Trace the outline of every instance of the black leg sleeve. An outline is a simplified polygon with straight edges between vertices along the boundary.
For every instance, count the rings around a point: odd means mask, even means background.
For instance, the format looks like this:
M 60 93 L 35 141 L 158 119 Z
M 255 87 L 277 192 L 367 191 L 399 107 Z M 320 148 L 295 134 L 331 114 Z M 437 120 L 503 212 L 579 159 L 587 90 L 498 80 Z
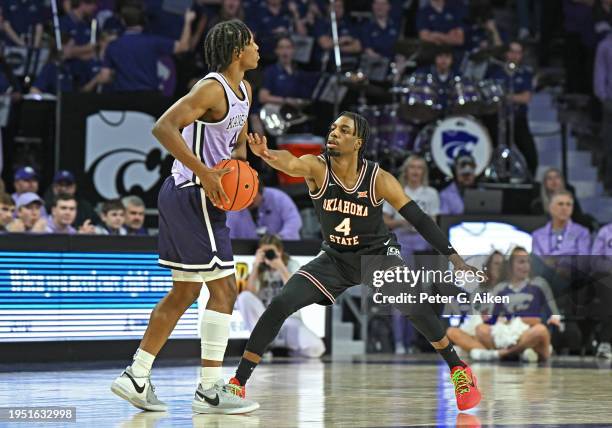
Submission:
M 432 307 L 429 303 L 412 303 L 414 304 L 405 303 L 401 304 L 395 304 L 393 305 L 409 319 L 417 330 L 430 342 L 437 342 L 444 338 L 446 333 L 445 328 L 438 316 L 435 313 Z
M 301 275 L 293 275 L 283 287 L 281 293 L 274 298 L 264 312 L 254 328 L 247 344 L 245 350 L 261 356 L 270 343 L 274 340 L 285 320 L 296 311 L 311 304 L 318 303 L 327 300 L 324 294 L 313 284 L 306 278 Z

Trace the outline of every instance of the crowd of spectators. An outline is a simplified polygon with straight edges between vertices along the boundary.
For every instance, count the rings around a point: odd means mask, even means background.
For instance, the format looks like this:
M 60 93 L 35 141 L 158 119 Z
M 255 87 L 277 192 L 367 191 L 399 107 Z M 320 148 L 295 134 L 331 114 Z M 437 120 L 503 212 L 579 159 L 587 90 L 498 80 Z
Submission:
M 100 204 L 97 211 L 88 200 L 80 197 L 77 193 L 77 186 L 73 172 L 61 170 L 55 174 L 52 184 L 42 196 L 37 173 L 31 166 L 25 166 L 15 171 L 13 183 L 15 191 L 12 195 L 5 192 L 3 182 L 0 188 L 0 233 L 66 234 L 131 235 L 149 235 L 151 231 L 145 226 L 145 204 L 140 197 L 133 195 L 126 196 L 121 199 L 108 200 Z

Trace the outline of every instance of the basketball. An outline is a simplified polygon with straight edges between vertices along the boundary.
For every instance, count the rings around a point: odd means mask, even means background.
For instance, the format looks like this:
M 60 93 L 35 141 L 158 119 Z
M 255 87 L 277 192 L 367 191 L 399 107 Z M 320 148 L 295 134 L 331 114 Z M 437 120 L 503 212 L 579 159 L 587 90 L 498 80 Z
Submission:
M 230 168 L 234 167 L 232 171 L 224 175 L 221 180 L 223 188 L 230 201 L 229 203 L 223 203 L 222 209 L 229 211 L 239 211 L 249 206 L 254 199 L 258 191 L 258 173 L 244 161 L 231 159 L 233 160 L 222 160 L 213 168 L 217 169 Z

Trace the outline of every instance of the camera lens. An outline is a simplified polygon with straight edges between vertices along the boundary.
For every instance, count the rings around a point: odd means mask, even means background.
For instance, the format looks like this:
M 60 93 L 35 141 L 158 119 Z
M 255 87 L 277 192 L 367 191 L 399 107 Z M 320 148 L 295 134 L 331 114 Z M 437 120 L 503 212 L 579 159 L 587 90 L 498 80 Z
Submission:
M 269 260 L 274 260 L 277 256 L 276 257 L 276 253 L 273 249 L 269 249 L 265 251 L 265 258 Z

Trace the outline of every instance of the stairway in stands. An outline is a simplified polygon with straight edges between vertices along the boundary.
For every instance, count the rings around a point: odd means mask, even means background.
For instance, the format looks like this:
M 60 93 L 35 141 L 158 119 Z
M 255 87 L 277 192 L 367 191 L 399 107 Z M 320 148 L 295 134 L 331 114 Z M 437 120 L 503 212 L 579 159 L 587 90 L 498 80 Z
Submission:
M 594 216 L 602 225 L 612 221 L 612 198 L 605 194 L 603 185 L 598 179 L 597 166 L 598 154 L 579 142 L 575 134 L 578 130 L 569 125 L 567 131 L 568 161 L 568 180 L 575 187 L 577 196 L 584 211 Z M 554 102 L 554 93 L 550 91 L 542 91 L 534 95 L 529 107 L 529 122 L 535 140 L 539 158 L 539 165 L 535 180 L 541 181 L 544 171 L 550 167 L 561 168 L 562 157 L 561 130 L 561 124 L 558 118 L 557 108 Z

